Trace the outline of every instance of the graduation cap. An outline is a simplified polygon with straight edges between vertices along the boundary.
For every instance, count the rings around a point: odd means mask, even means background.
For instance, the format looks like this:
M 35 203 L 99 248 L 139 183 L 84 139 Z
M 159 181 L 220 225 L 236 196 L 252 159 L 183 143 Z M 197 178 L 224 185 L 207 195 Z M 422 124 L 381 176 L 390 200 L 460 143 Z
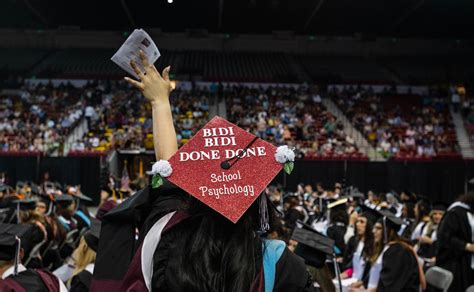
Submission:
M 37 201 L 33 199 L 24 199 L 22 200 L 17 200 L 11 201 L 11 203 L 17 206 L 18 206 L 19 210 L 23 211 L 34 210 L 36 207 L 36 203 Z
M 8 224 L 0 223 L 0 260 L 7 261 L 14 260 L 14 270 L 13 274 L 16 275 L 18 274 L 18 266 L 20 263 L 20 251 L 21 247 L 25 248 L 25 247 L 30 241 L 33 227 L 32 225 L 12 224 Z
M 434 202 L 432 205 L 431 211 L 444 211 L 444 213 L 447 209 L 447 204 L 446 204 L 443 202 Z
M 379 212 L 376 210 L 370 207 L 365 205 L 361 205 L 360 208 L 361 208 L 361 212 L 359 216 L 365 217 L 368 220 L 373 224 L 381 217 Z
M 298 242 L 294 252 L 298 255 L 305 259 L 306 264 L 319 268 L 321 268 L 325 263 L 327 256 L 334 256 L 334 245 L 335 241 L 320 233 L 315 230 L 308 225 L 298 220 L 296 227 L 293 232 L 291 239 Z
M 54 195 L 54 200 L 56 204 L 64 208 L 68 207 L 70 205 L 74 202 L 74 200 L 73 196 L 67 194 L 63 194 L 61 195 Z
M 220 117 L 216 116 L 210 121 L 170 158 L 169 162 L 172 168 L 172 173 L 167 179 L 197 199 L 222 215 L 235 224 L 260 195 L 266 187 L 283 168 L 281 163 L 277 162 L 275 155 L 278 148 Z
M 73 197 L 78 198 L 80 200 L 90 202 L 94 201 L 92 199 L 92 198 L 81 193 L 76 193 L 78 194 L 73 195 Z
M 98 221 L 100 220 L 94 218 L 90 218 L 91 222 L 91 228 L 84 234 L 84 238 L 88 246 L 93 250 L 97 252 L 99 241 L 101 226 L 101 221 Z
M 381 218 L 377 221 L 382 223 L 384 228 L 384 243 L 388 242 L 388 230 L 391 229 L 397 232 L 400 230 L 402 223 L 403 225 L 403 220 L 391 212 L 387 210 L 379 210 L 378 212 L 380 217 Z
M 333 199 L 329 201 L 329 203 L 327 206 L 328 209 L 332 211 L 337 210 L 345 210 L 347 207 L 348 198 L 346 197 L 347 198 L 343 198 L 336 200 Z

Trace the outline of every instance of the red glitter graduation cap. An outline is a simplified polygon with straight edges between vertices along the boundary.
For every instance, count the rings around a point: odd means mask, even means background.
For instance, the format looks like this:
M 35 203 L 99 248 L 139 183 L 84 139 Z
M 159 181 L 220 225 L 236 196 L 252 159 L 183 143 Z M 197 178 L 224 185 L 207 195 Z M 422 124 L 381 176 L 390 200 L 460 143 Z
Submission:
M 275 160 L 276 147 L 220 117 L 216 116 L 194 135 L 190 141 L 180 148 L 178 152 L 169 159 L 173 172 L 167 179 L 175 184 L 231 221 L 236 223 L 239 219 L 259 196 L 282 168 L 281 164 Z

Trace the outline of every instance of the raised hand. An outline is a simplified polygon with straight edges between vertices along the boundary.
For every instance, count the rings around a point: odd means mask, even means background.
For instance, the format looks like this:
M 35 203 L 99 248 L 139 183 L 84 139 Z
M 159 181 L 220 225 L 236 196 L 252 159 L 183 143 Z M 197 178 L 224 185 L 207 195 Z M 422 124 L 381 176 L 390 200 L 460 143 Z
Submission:
M 133 60 L 130 63 L 135 72 L 139 77 L 140 81 L 134 80 L 130 78 L 126 77 L 125 78 L 126 81 L 141 91 L 146 98 L 153 103 L 168 103 L 168 100 L 170 93 L 173 89 L 169 77 L 170 66 L 166 67 L 163 71 L 161 76 L 153 64 L 149 64 L 149 62 L 143 51 L 140 50 L 139 55 L 143 66 L 145 71 L 143 73 L 142 71 Z

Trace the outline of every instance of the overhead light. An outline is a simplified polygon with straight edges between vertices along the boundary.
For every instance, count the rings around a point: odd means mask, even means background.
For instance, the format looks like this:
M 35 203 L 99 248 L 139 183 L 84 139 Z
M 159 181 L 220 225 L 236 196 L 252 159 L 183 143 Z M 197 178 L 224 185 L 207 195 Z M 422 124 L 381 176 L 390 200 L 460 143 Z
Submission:
M 171 4 L 173 3 L 173 0 L 167 0 L 168 3 Z

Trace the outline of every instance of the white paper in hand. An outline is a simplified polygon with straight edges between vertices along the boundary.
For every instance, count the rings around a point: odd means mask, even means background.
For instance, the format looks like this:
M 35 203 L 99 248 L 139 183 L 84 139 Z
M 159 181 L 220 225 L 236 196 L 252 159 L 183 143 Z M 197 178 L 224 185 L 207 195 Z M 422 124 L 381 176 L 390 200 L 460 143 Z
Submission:
M 139 78 L 131 66 L 129 61 L 134 60 L 138 67 L 144 72 L 144 67 L 140 59 L 139 55 L 139 51 L 142 49 L 150 64 L 154 64 L 156 60 L 160 57 L 160 53 L 157 47 L 149 35 L 142 29 L 135 29 L 131 35 L 127 39 L 124 43 L 112 57 L 111 60 L 123 69 L 138 79 Z

